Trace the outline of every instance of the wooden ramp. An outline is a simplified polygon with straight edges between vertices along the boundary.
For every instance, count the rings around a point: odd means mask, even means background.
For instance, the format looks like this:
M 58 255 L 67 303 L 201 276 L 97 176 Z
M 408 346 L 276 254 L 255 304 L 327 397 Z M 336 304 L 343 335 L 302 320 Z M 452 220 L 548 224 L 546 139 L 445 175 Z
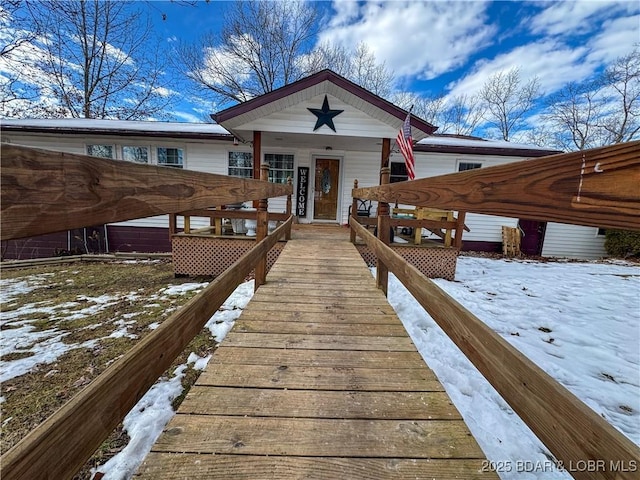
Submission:
M 327 229 L 325 234 L 306 235 L 298 231 L 284 249 L 274 267 L 218 350 L 139 470 L 137 479 L 368 479 L 497 478 L 493 472 L 482 473 L 484 455 L 437 378 L 425 364 L 404 329 L 343 229 L 339 237 Z

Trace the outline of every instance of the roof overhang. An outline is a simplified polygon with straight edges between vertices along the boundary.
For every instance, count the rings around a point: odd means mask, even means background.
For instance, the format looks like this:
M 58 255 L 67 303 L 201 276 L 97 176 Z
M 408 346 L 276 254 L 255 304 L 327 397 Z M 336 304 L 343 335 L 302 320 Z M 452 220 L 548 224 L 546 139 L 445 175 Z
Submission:
M 209 124 L 195 124 L 168 122 L 147 122 L 89 119 L 3 119 L 0 123 L 0 130 L 4 132 L 31 133 L 77 135 L 99 135 L 132 137 L 173 138 L 233 141 L 233 135 L 217 125 Z

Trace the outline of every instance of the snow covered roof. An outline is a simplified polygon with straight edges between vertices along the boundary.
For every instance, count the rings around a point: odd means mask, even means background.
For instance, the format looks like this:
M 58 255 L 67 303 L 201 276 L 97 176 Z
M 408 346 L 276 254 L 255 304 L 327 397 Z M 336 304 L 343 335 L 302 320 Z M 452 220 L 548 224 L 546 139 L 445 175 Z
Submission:
M 562 152 L 557 150 L 531 145 L 508 142 L 503 140 L 491 140 L 468 136 L 459 135 L 439 134 L 436 133 L 421 140 L 415 145 L 414 150 L 424 152 L 487 154 L 506 156 L 518 156 L 537 157 L 549 155 Z
M 97 134 L 118 135 L 133 135 L 194 138 L 232 138 L 231 134 L 220 125 L 205 123 L 183 123 L 173 122 L 112 120 L 72 118 L 74 119 L 0 119 L 0 129 L 10 131 L 48 132 L 71 133 L 82 133 L 89 132 Z
M 231 140 L 234 136 L 219 124 L 191 123 L 89 119 L 0 119 L 0 131 L 18 131 L 42 133 L 58 133 L 71 134 L 86 133 L 112 135 L 188 138 Z M 476 137 L 435 133 L 419 141 L 414 147 L 417 152 L 455 153 L 462 154 L 466 153 L 490 155 L 538 157 L 561 152 L 532 145 L 527 145 L 497 140 L 488 140 Z

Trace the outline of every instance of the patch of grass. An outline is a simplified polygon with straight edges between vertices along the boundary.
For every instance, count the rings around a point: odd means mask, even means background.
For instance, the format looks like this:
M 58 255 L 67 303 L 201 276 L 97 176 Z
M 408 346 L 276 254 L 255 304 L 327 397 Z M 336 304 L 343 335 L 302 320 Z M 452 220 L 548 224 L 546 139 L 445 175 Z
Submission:
M 197 281 L 202 283 L 205 279 L 174 278 L 171 262 L 164 261 L 156 263 L 88 263 L 48 266 L 1 272 L 3 279 L 18 279 L 33 283 L 35 287 L 27 293 L 19 294 L 2 306 L 3 310 L 8 306 L 12 312 L 27 305 L 35 310 L 7 322 L 3 329 L 15 328 L 12 322 L 28 322 L 38 331 L 54 330 L 58 333 L 67 333 L 62 341 L 68 344 L 77 344 L 96 339 L 91 348 L 75 348 L 60 356 L 54 363 L 37 365 L 27 374 L 8 380 L 1 385 L 1 395 L 6 399 L 0 406 L 2 417 L 6 422 L 0 442 L 0 451 L 5 452 L 70 399 L 142 339 L 151 332 L 150 324 L 162 322 L 198 292 L 166 297 L 159 291 L 167 286 Z M 126 444 L 127 438 L 120 425 L 102 445 L 75 478 L 80 479 L 90 478 L 90 469 L 105 462 Z M 210 354 L 215 348 L 215 343 L 207 329 L 196 337 L 165 374 L 169 377 L 178 365 L 184 363 L 192 350 L 202 356 Z M 16 349 L 2 359 L 8 361 L 24 358 L 33 353 Z M 182 383 L 189 387 L 196 381 L 199 372 L 190 368 Z M 137 338 L 122 337 L 116 338 L 108 336 L 125 326 L 127 332 Z M 100 303 L 91 299 L 109 294 L 108 305 L 98 309 Z M 95 308 L 80 315 L 80 311 L 91 307 Z M 46 311 L 36 309 L 45 307 Z

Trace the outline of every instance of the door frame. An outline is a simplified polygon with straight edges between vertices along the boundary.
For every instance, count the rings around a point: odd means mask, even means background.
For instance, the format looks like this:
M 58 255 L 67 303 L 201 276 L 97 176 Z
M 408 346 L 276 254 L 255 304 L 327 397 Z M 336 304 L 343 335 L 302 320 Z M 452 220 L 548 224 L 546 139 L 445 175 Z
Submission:
M 309 179 L 311 194 L 310 208 L 308 210 L 310 214 L 309 221 L 313 223 L 317 223 L 340 224 L 341 218 L 343 199 L 343 175 L 344 157 L 337 155 L 329 155 L 317 153 L 318 154 L 312 154 L 311 163 L 311 170 Z M 337 184 L 338 192 L 336 212 L 335 220 L 315 219 L 315 183 L 316 161 L 320 159 L 338 160 L 338 180 Z

